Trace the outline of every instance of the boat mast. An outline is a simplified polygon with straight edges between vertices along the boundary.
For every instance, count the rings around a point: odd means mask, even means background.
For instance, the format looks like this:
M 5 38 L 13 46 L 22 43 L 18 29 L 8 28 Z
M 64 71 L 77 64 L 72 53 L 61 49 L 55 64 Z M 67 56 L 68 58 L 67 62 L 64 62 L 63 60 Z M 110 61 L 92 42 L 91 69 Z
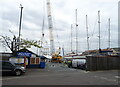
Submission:
M 89 41 L 88 30 L 88 19 L 86 14 L 86 24 L 87 36 L 87 43 L 88 53 L 89 55 Z
M 40 48 L 39 54 L 42 55 L 43 55 L 43 42 L 45 34 L 44 33 L 44 17 L 43 19 L 42 28 L 41 37 L 40 44 L 42 48 Z
M 44 41 L 45 37 L 44 29 L 45 21 L 45 1 L 43 1 L 43 11 L 44 15 L 43 16 L 42 27 L 40 35 L 41 39 L 40 40 L 40 47 L 41 45 L 40 51 L 39 51 L 41 55 L 43 55 L 45 51 L 46 50 L 42 50 L 44 49 L 43 45 L 44 47 L 43 43 L 45 40 Z
M 76 54 L 78 54 L 78 30 L 77 17 L 77 8 L 75 12 L 76 14 Z
M 100 32 L 100 11 L 98 11 L 98 23 L 99 33 L 99 37 L 98 35 L 99 39 L 99 52 L 101 48 L 101 46 L 100 37 L 101 39 Z
M 20 41 L 21 43 L 20 38 L 21 34 L 21 30 L 22 18 L 22 14 L 23 8 L 21 4 L 20 5 L 21 10 L 20 14 L 20 18 L 19 29 L 19 40 L 18 51 L 20 48 Z
M 41 46 L 42 48 L 43 44 L 44 32 L 43 33 L 44 29 L 44 18 L 43 21 L 42 27 L 42 31 L 41 35 L 42 34 L 41 42 Z
M 72 31 L 73 27 L 71 23 L 71 53 L 73 51 L 72 48 Z
M 108 32 L 108 48 L 110 48 L 110 17 L 108 20 L 109 25 Z

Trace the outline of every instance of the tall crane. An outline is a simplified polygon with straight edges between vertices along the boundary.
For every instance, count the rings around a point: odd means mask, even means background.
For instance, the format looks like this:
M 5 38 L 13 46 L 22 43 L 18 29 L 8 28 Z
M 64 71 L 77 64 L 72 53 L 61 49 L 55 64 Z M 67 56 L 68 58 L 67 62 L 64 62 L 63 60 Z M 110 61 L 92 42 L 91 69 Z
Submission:
M 48 22 L 49 32 L 50 36 L 49 34 L 50 38 L 50 55 L 53 55 L 55 51 L 54 47 L 54 43 L 53 32 L 53 25 L 52 21 L 51 8 L 50 0 L 47 0 L 47 8 L 48 18 Z

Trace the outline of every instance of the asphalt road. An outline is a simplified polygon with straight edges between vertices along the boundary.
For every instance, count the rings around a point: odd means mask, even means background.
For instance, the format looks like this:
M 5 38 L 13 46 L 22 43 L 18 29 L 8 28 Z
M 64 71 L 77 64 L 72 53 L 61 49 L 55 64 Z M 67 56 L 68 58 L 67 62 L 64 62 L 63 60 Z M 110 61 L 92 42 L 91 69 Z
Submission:
M 97 71 L 91 72 L 78 69 L 69 68 L 66 66 L 61 64 L 55 63 L 48 63 L 45 69 L 33 68 L 35 69 L 27 69 L 26 73 L 24 75 L 20 76 L 3 76 L 1 80 L 2 80 L 2 85 L 118 85 L 118 78 L 120 78 L 118 75 L 118 71 L 117 70 L 101 71 Z

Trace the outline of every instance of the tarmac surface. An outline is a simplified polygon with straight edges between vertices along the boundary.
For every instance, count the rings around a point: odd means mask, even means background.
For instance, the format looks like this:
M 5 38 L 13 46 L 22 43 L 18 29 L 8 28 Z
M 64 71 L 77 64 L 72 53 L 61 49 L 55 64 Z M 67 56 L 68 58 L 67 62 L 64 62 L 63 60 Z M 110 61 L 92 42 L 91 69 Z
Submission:
M 33 69 L 27 68 L 27 69 L 25 74 L 21 76 L 12 76 L 8 75 L 6 76 L 2 76 L 2 79 L 1 78 L 0 80 L 3 80 L 2 81 L 2 85 L 118 85 L 120 80 L 120 77 L 118 75 L 118 70 L 99 71 L 91 71 L 93 72 L 89 71 L 81 70 L 79 69 L 69 68 L 65 65 L 57 63 L 47 63 L 45 69 L 35 68 L 31 68 Z

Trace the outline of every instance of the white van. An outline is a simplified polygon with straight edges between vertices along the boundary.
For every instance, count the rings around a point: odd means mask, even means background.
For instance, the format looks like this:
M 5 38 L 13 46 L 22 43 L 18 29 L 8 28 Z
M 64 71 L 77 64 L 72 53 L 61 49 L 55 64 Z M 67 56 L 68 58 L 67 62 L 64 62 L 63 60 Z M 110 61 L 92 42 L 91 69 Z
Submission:
M 72 62 L 72 67 L 75 68 L 85 69 L 86 67 L 86 59 L 73 59 Z

